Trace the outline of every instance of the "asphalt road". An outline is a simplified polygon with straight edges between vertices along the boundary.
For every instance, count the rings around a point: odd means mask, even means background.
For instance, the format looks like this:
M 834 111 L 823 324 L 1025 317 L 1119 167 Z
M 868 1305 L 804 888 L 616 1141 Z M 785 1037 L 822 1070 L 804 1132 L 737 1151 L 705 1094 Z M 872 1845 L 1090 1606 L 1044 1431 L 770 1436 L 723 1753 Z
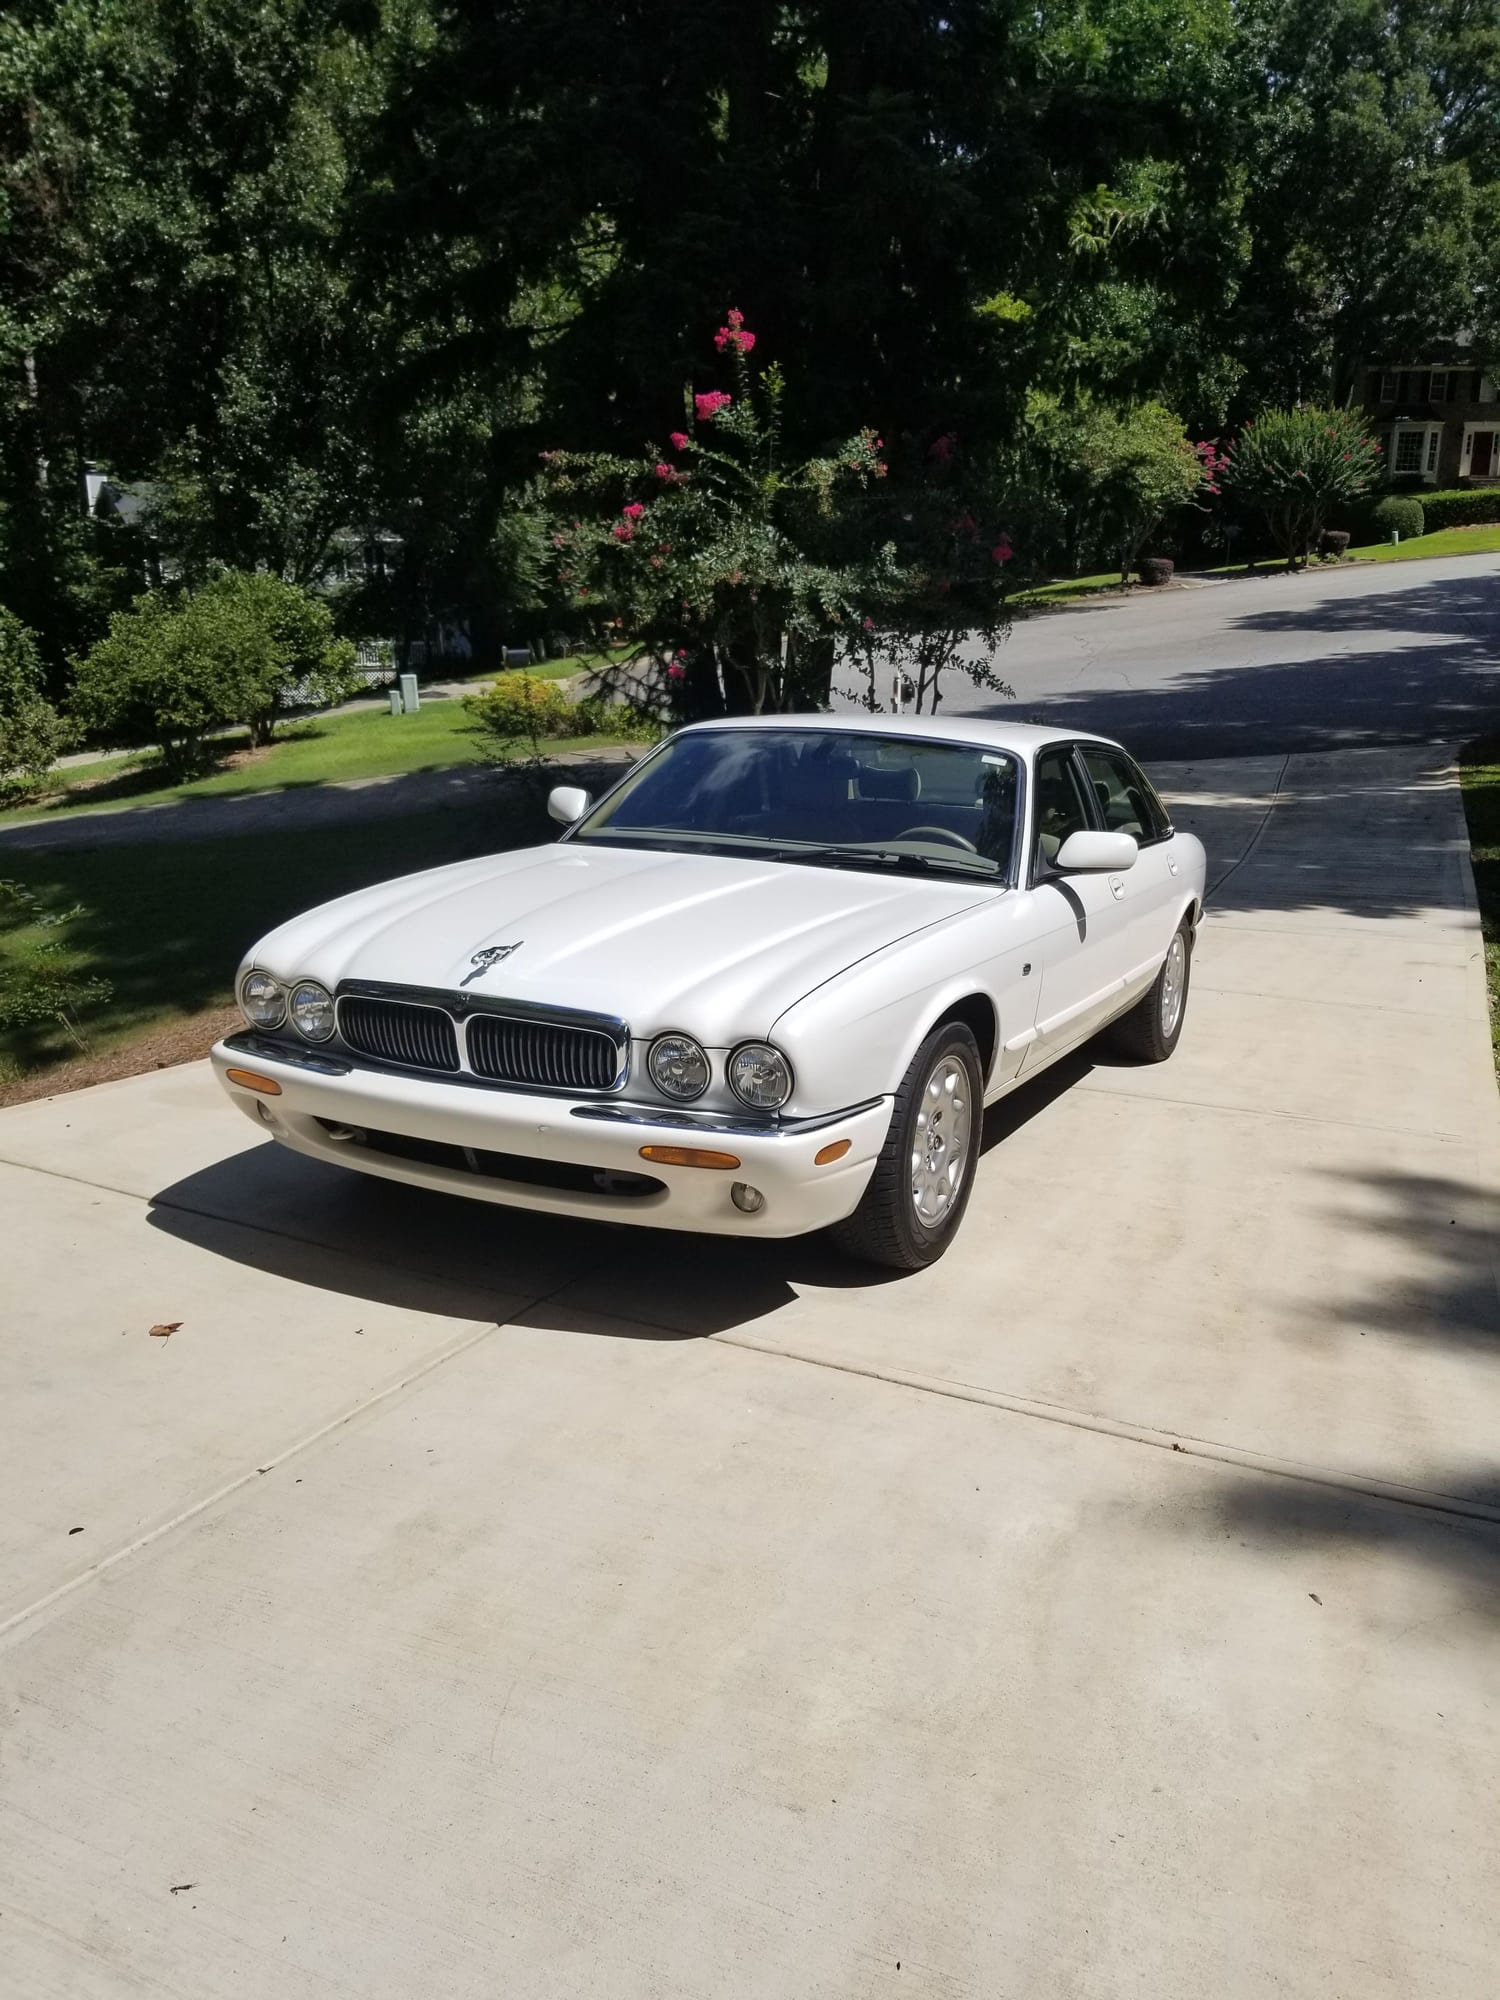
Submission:
M 1460 742 L 1500 723 L 1500 557 L 1463 558 L 1272 575 L 1102 601 L 1091 607 L 1041 614 L 1017 623 L 992 662 L 1016 693 L 1012 702 L 952 676 L 942 698 L 945 712 L 1033 718 L 1094 729 L 1128 742 L 1142 757 L 1175 759 L 1297 752 L 1431 741 Z

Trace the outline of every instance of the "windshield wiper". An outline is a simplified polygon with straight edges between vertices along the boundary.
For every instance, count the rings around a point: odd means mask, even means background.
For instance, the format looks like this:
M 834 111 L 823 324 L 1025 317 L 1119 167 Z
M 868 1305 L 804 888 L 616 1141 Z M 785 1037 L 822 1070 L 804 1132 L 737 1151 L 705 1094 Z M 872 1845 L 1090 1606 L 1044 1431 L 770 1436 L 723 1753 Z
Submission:
M 849 844 L 831 844 L 802 848 L 780 848 L 776 850 L 776 859 L 810 865 L 881 867 L 910 872 L 955 872 L 996 877 L 999 873 L 997 864 L 978 856 L 971 857 L 955 852 L 952 858 L 924 855 L 901 849 Z

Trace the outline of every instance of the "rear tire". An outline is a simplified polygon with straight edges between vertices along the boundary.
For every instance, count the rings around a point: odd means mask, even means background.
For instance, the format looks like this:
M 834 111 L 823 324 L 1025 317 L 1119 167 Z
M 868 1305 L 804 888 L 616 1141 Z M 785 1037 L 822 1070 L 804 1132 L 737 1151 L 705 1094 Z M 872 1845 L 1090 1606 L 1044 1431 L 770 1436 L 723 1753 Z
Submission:
M 1166 1061 L 1175 1051 L 1185 1019 L 1190 981 L 1193 934 L 1190 921 L 1186 917 L 1174 935 L 1156 979 L 1140 1001 L 1109 1027 L 1108 1033 L 1115 1047 L 1144 1064 Z
M 922 1269 L 942 1256 L 962 1220 L 977 1170 L 983 1118 L 983 1076 L 977 1043 L 967 1025 L 948 1021 L 936 1027 L 919 1048 L 896 1093 L 889 1130 L 870 1181 L 856 1211 L 829 1232 L 840 1249 L 855 1259 L 903 1271 Z

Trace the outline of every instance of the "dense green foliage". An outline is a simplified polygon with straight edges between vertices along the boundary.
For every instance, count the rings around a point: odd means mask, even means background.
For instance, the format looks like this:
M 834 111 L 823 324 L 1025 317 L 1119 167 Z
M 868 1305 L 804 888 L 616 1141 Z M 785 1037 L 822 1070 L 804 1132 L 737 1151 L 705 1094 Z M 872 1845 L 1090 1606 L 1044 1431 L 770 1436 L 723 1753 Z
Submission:
M 1378 539 L 1387 540 L 1394 533 L 1399 534 L 1402 540 L 1417 539 L 1426 532 L 1424 504 L 1413 495 L 1389 495 L 1378 500 L 1370 510 L 1371 529 Z
M 1422 493 L 1421 503 L 1425 524 L 1424 533 L 1464 526 L 1500 522 L 1500 488 L 1475 488 L 1470 490 L 1432 491 Z
M 846 510 L 827 556 L 834 568 L 869 559 L 906 517 L 935 577 L 943 555 L 933 451 L 1014 544 L 1013 574 L 1131 559 L 1190 472 L 1179 438 L 1226 437 L 1265 406 L 1346 402 L 1357 365 L 1473 329 L 1481 358 L 1500 349 L 1500 45 L 1494 10 L 1439 0 L 916 0 L 743 0 L 730 10 L 691 0 L 499 0 L 488 8 L 399 0 L 13 0 L 0 19 L 0 599 L 35 632 L 55 701 L 76 659 L 149 587 L 196 588 L 225 566 L 325 592 L 344 631 L 410 642 L 461 619 L 481 660 L 503 639 L 564 640 L 583 629 L 551 557 L 537 475 L 542 449 L 636 462 L 690 382 L 712 381 L 711 330 L 733 298 L 785 370 L 780 465 L 833 461 L 848 438 L 880 435 L 888 476 L 868 511 Z M 128 502 L 87 508 L 89 467 L 110 475 Z M 1115 468 L 1093 488 L 1069 436 Z
M 26 796 L 45 778 L 58 754 L 66 748 L 71 734 L 44 693 L 45 671 L 33 636 L 12 613 L 0 605 L 0 803 Z
M 293 706 L 326 704 L 354 691 L 353 646 L 335 637 L 327 607 L 269 574 L 226 572 L 185 598 L 154 590 L 112 618 L 107 635 L 79 662 L 74 693 L 75 710 L 86 729 L 130 743 L 155 741 L 171 776 L 186 777 L 198 765 L 206 732 L 236 722 L 249 725 L 253 742 L 269 742 L 278 711 Z
M 1380 473 L 1379 447 L 1366 431 L 1361 416 L 1350 410 L 1306 406 L 1266 411 L 1245 428 L 1224 459 L 1220 477 L 1223 486 L 1242 507 L 1261 516 L 1274 543 L 1292 568 L 1304 562 L 1333 510 L 1349 509 L 1374 487 Z

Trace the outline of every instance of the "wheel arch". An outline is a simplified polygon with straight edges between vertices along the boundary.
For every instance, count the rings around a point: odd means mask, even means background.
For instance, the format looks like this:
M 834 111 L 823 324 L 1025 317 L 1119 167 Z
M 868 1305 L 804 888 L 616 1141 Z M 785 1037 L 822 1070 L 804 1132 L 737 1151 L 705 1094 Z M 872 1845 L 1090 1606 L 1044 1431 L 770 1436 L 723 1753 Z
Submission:
M 969 1027 L 974 1036 L 980 1052 L 982 1075 L 987 1087 L 999 1046 L 999 1016 L 994 1001 L 989 995 L 976 989 L 951 1001 L 935 1014 L 914 1045 L 919 1046 L 934 1030 L 951 1022 L 960 1022 Z

